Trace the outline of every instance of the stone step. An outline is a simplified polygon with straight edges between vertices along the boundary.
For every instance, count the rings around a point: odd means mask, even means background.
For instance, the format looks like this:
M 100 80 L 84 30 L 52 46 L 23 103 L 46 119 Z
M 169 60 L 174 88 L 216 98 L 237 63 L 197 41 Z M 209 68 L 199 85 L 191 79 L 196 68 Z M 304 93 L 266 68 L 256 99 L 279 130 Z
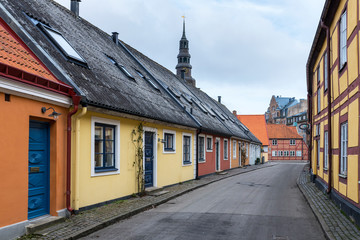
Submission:
M 161 191 L 162 189 L 163 188 L 153 187 L 148 187 L 150 188 L 145 188 L 145 193 L 148 194 L 158 191 Z
M 152 192 L 148 193 L 148 195 L 157 197 L 158 196 L 164 195 L 165 194 L 169 192 L 170 191 L 162 190 L 164 191 L 160 191 Z
M 61 222 L 65 221 L 65 219 L 64 217 L 56 216 L 49 216 L 41 218 L 33 220 L 32 220 L 30 224 L 26 226 L 26 234 L 33 234 L 36 232 L 40 231 L 53 225 Z
M 215 173 L 219 175 L 225 175 L 229 173 L 226 171 L 219 171 Z

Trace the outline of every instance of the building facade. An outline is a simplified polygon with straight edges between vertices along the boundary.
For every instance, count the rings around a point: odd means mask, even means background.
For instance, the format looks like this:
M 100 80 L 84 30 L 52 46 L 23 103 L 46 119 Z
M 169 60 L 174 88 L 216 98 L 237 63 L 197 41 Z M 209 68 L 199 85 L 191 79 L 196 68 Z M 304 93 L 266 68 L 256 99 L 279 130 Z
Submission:
M 280 124 L 267 124 L 267 128 L 269 140 L 269 160 L 308 160 L 308 148 L 303 139 L 297 132 L 295 127 L 288 126 Z
M 288 111 L 289 107 L 290 107 L 297 104 L 299 102 L 294 98 L 293 98 L 277 96 L 276 97 L 273 95 L 270 101 L 269 107 L 265 113 L 265 118 L 267 123 L 276 124 L 286 124 L 286 119 L 288 115 Z
M 326 0 L 324 7 L 308 59 L 307 66 L 307 84 L 309 107 L 309 118 L 311 125 L 311 169 L 318 187 L 330 194 L 332 198 L 347 215 L 354 219 L 356 223 L 360 225 L 359 182 L 360 178 L 359 171 L 359 64 L 359 22 L 360 18 L 359 11 L 359 1 L 353 0 Z

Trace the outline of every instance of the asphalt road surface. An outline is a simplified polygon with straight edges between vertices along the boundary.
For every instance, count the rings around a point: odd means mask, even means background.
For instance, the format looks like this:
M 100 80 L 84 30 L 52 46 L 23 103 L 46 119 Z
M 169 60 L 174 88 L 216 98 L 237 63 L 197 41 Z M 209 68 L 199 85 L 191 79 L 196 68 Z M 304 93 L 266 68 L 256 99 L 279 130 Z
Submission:
M 304 164 L 290 164 L 282 163 L 271 167 L 231 177 L 209 185 L 179 197 L 155 208 L 103 229 L 88 236 L 83 239 L 147 239 L 182 239 L 186 240 L 199 239 L 209 240 L 213 239 L 280 240 L 296 240 L 325 239 L 324 234 L 296 184 L 296 180 L 303 168 Z

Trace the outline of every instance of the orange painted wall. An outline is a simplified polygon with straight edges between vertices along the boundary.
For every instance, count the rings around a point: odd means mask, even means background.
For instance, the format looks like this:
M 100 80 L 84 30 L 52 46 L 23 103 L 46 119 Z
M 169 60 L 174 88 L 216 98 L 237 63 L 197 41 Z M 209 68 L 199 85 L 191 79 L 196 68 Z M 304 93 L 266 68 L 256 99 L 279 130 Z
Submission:
M 29 119 L 50 122 L 50 215 L 57 215 L 56 211 L 65 208 L 66 180 L 66 120 L 68 109 L 37 101 L 11 95 L 10 102 L 5 101 L 4 93 L 0 91 L 0 107 L 1 111 L 0 116 L 0 163 L 1 161 L 0 175 L 3 179 L 0 183 L 0 189 L 1 193 L 0 202 L 0 227 L 27 220 L 28 190 L 28 163 Z M 53 107 L 62 114 L 56 122 L 52 118 L 48 117 L 49 113 L 41 114 L 41 107 Z

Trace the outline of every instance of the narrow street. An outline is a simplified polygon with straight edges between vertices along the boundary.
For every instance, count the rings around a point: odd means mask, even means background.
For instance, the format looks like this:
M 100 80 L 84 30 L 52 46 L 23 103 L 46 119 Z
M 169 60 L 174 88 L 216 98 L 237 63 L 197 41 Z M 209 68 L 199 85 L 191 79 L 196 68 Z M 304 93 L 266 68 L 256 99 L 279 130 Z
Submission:
M 199 189 L 172 200 L 160 206 L 108 227 L 92 234 L 82 239 L 252 239 L 292 239 L 325 239 L 324 234 L 296 184 L 296 181 L 305 164 L 283 163 L 272 167 L 234 176 Z

